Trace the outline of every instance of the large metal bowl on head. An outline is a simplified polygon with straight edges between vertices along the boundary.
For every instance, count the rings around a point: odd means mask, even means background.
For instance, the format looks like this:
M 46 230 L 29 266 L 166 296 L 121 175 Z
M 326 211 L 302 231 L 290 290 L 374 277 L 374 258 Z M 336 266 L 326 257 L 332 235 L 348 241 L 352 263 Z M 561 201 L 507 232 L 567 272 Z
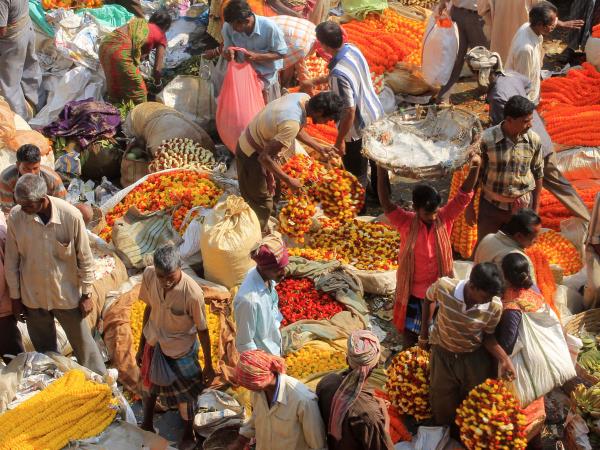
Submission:
M 459 108 L 431 105 L 409 108 L 396 112 L 374 123 L 366 129 L 363 138 L 363 155 L 376 162 L 379 166 L 391 170 L 395 175 L 413 180 L 430 180 L 442 178 L 464 165 L 468 158 L 474 136 L 482 132 L 482 125 L 475 114 Z

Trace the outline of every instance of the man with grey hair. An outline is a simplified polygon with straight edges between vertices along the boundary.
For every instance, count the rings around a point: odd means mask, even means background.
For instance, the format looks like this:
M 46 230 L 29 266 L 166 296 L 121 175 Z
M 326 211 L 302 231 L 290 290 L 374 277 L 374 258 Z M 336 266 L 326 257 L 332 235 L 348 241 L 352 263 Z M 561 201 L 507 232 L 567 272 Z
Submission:
M 487 90 L 487 102 L 489 106 L 490 117 L 492 126 L 500 124 L 504 119 L 504 107 L 508 99 L 516 95 L 527 97 L 531 86 L 530 79 L 514 71 L 503 71 L 501 58 L 498 53 L 492 53 L 484 47 L 476 47 L 467 53 L 466 60 L 471 70 L 478 75 L 478 84 Z M 589 223 L 590 217 L 589 210 L 569 181 L 563 176 L 557 165 L 551 139 L 538 112 L 534 110 L 533 114 L 532 129 L 540 137 L 544 162 L 543 187 L 554 195 L 573 215 Z
M 107 371 L 86 319 L 93 309 L 92 286 L 94 280 L 93 259 L 85 226 L 80 212 L 66 201 L 47 195 L 46 181 L 38 175 L 26 174 L 20 178 L 15 187 L 15 199 L 17 203 L 8 216 L 5 266 L 6 279 L 15 317 L 21 321 L 26 321 L 29 334 L 34 348 L 41 353 L 58 350 L 54 320 L 56 318 L 63 328 L 79 363 L 99 374 L 103 374 Z
M 139 298 L 146 303 L 143 321 L 143 331 L 138 350 L 137 360 L 142 369 L 144 416 L 142 430 L 153 431 L 153 414 L 158 395 L 171 408 L 178 407 L 184 424 L 184 432 L 178 448 L 194 448 L 193 420 L 195 400 L 205 387 L 210 386 L 215 374 L 212 364 L 211 345 L 205 314 L 205 306 L 203 292 L 199 285 L 188 275 L 182 272 L 179 251 L 174 245 L 168 244 L 157 249 L 154 255 L 154 265 L 145 269 Z M 171 375 L 169 380 L 159 379 L 151 369 L 156 363 L 156 358 L 161 358 L 166 362 L 167 370 Z M 198 360 L 198 339 L 201 346 L 204 359 L 204 370 Z

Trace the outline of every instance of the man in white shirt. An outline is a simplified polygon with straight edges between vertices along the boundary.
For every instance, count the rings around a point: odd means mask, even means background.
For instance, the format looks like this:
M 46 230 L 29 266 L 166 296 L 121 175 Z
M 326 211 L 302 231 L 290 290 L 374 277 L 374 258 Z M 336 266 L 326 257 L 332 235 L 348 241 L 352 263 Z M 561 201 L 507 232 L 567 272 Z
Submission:
M 484 23 L 482 18 L 478 15 L 477 6 L 477 0 L 451 0 L 452 7 L 450 11 L 451 18 L 457 25 L 459 36 L 459 46 L 453 69 L 448 82 L 441 89 L 437 96 L 439 102 L 447 101 L 451 90 L 455 83 L 459 80 L 463 67 L 466 53 L 471 48 L 479 46 L 488 47 L 488 40 L 485 35 L 483 29 Z M 447 9 L 448 0 L 441 0 L 437 10 L 440 16 Z
M 512 42 L 506 66 L 506 70 L 518 72 L 528 78 L 531 82 L 531 88 L 527 96 L 532 102 L 537 103 L 539 99 L 541 83 L 541 71 L 543 63 L 544 53 L 542 45 L 544 36 L 546 36 L 554 30 L 558 23 L 557 8 L 549 2 L 543 1 L 532 8 L 529 13 L 529 22 L 521 26 L 515 35 Z
M 242 352 L 236 370 L 236 380 L 239 385 L 251 391 L 252 416 L 240 429 L 238 438 L 227 450 L 242 450 L 252 438 L 256 438 L 256 450 L 322 450 L 327 449 L 325 429 L 318 405 L 317 396 L 299 381 L 285 374 L 285 361 L 280 357 L 271 355 L 259 350 Z

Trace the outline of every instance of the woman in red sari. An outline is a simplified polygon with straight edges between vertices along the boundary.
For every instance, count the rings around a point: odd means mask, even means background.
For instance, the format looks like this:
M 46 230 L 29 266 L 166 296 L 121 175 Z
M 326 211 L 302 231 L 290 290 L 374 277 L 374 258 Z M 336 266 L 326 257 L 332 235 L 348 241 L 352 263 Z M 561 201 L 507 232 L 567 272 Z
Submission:
M 507 287 L 503 299 L 503 313 L 495 333 L 497 341 L 508 355 L 512 354 L 519 335 L 520 323 L 524 314 L 537 312 L 543 307 L 545 301 L 542 295 L 533 290 L 533 281 L 530 274 L 529 262 L 526 257 L 519 253 L 510 253 L 502 259 L 502 268 Z M 523 411 L 527 419 L 526 432 L 528 439 L 528 449 L 536 450 L 542 448 L 541 433 L 545 418 L 544 397 L 542 396 L 525 407 Z
M 99 48 L 99 58 L 106 77 L 108 95 L 111 102 L 116 103 L 131 100 L 135 105 L 147 101 L 147 88 L 139 68 L 142 58 L 146 57 L 152 50 L 156 50 L 153 74 L 155 82 L 160 82 L 165 52 L 167 45 L 166 33 L 170 27 L 172 21 L 170 15 L 164 11 L 154 12 L 147 23 L 145 19 L 134 18 L 127 24 L 115 30 L 104 38 Z

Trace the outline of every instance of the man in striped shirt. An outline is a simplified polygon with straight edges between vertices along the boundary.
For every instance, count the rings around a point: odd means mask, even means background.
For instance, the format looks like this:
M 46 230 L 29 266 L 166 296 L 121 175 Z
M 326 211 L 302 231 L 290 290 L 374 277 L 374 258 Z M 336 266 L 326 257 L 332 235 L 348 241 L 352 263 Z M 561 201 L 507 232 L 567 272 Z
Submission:
M 317 38 L 323 50 L 334 56 L 328 66 L 330 71 L 329 76 L 314 80 L 310 80 L 301 84 L 304 89 L 328 82 L 332 91 L 338 94 L 343 99 L 345 107 L 338 125 L 338 137 L 335 145 L 343 159 L 344 167 L 358 178 L 362 185 L 366 185 L 368 168 L 368 161 L 362 154 L 362 134 L 365 128 L 384 116 L 384 110 L 372 84 L 368 63 L 358 48 L 351 44 L 344 44 L 342 28 L 336 23 L 330 21 L 319 24 L 316 29 Z M 377 195 L 377 168 L 375 163 L 371 161 L 371 187 L 373 194 Z
M 424 316 L 418 345 L 422 347 L 432 346 L 431 358 L 430 399 L 434 421 L 440 426 L 454 426 L 455 411 L 470 391 L 488 378 L 495 375 L 495 365 L 491 356 L 498 360 L 501 375 L 511 377 L 516 373 L 508 356 L 497 342 L 493 332 L 500 321 L 503 307 L 499 296 L 503 291 L 503 279 L 497 266 L 491 262 L 475 265 L 467 282 L 443 276 L 427 290 L 425 302 L 438 304 L 437 316 L 429 337 L 429 318 Z M 453 435 L 458 431 L 454 428 Z

